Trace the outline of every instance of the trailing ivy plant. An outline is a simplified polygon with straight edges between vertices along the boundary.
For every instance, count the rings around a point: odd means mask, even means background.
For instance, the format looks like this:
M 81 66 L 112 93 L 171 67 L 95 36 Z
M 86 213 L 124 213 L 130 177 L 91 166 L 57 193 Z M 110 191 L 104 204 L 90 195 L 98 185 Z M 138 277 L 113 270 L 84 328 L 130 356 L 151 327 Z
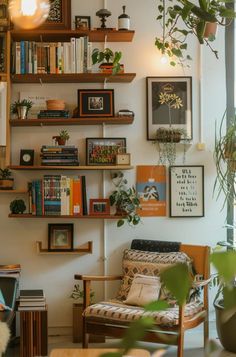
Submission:
M 218 59 L 218 51 L 212 48 L 211 42 L 215 40 L 215 36 L 211 34 L 208 38 L 203 37 L 206 25 L 209 22 L 224 26 L 228 25 L 236 15 L 233 9 L 228 6 L 230 4 L 234 4 L 233 0 L 226 1 L 208 0 L 200 0 L 196 3 L 186 0 L 176 0 L 174 3 L 173 0 L 160 0 L 161 2 L 158 8 L 159 14 L 157 18 L 162 27 L 162 35 L 156 38 L 155 44 L 162 53 L 170 58 L 170 63 L 173 67 L 177 64 L 185 65 L 187 60 L 191 60 L 191 55 L 185 55 L 187 48 L 187 38 L 191 35 L 195 35 L 200 44 L 206 44 L 211 50 Z

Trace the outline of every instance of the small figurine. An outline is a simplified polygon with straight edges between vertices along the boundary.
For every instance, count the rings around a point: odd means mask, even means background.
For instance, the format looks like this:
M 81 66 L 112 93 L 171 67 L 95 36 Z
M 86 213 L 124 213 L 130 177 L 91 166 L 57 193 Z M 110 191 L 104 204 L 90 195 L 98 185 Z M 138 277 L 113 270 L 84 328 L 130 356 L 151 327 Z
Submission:
M 96 16 L 100 17 L 101 21 L 102 25 L 101 23 L 101 28 L 99 28 L 103 30 L 106 29 L 104 30 L 108 29 L 106 27 L 105 21 L 106 23 L 106 17 L 107 17 L 111 16 L 111 12 L 106 9 L 100 9 L 100 10 L 96 12 Z
M 121 30 L 129 30 L 130 28 L 130 16 L 126 14 L 125 13 L 126 6 L 122 6 L 123 11 L 123 15 L 122 13 L 118 18 L 118 29 Z

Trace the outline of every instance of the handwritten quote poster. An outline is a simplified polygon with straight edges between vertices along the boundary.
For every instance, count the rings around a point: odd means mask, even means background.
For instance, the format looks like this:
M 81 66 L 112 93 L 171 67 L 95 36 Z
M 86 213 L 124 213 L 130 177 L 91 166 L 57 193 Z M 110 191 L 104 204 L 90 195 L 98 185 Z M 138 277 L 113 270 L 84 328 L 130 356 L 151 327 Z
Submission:
M 204 216 L 204 166 L 171 166 L 169 175 L 170 183 L 170 217 L 200 217 Z

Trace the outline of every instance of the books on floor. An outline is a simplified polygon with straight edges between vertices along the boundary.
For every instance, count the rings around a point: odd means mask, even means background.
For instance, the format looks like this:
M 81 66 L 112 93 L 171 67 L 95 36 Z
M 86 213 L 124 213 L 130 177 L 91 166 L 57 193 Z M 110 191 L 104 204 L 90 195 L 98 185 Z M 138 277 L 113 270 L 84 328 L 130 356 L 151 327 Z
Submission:
M 42 289 L 36 289 L 34 290 L 20 290 L 18 309 L 20 311 L 39 310 L 46 310 L 46 300 L 44 292 Z

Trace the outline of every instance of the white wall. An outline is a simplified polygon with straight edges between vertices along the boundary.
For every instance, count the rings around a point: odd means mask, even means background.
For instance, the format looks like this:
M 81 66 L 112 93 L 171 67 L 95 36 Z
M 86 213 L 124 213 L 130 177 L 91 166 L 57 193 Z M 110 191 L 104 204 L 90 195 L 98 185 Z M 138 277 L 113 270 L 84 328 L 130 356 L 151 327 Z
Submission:
M 15 199 L 14 195 L 0 194 L 0 264 L 20 263 L 22 267 L 21 288 L 44 288 L 49 308 L 49 327 L 72 326 L 72 301 L 69 297 L 74 283 L 73 276 L 75 272 L 90 274 L 104 273 L 103 258 L 105 244 L 107 273 L 120 273 L 122 250 L 130 245 L 132 238 L 142 238 L 180 241 L 185 243 L 214 245 L 225 237 L 225 231 L 222 227 L 226 216 L 226 211 L 220 211 L 222 200 L 216 201 L 212 196 L 215 173 L 213 158 L 214 136 L 214 122 L 222 117 L 225 107 L 224 32 L 219 31 L 215 45 L 219 50 L 220 60 L 216 60 L 208 48 L 202 48 L 202 94 L 203 134 L 206 151 L 197 151 L 196 145 L 199 141 L 200 110 L 199 105 L 199 45 L 194 37 L 189 44 L 192 59 L 191 68 L 171 67 L 159 64 L 160 55 L 154 45 L 155 37 L 160 35 L 160 27 L 155 19 L 157 15 L 157 2 L 153 0 L 115 0 L 107 0 L 107 8 L 113 13 L 107 22 L 107 26 L 117 27 L 117 18 L 122 10 L 122 5 L 127 4 L 127 12 L 131 17 L 132 28 L 136 31 L 133 43 L 112 43 L 108 46 L 122 51 L 126 72 L 137 72 L 135 80 L 129 84 L 116 84 L 107 86 L 115 89 L 115 103 L 116 111 L 122 108 L 129 108 L 135 112 L 135 124 L 128 126 L 111 126 L 106 128 L 106 135 L 116 137 L 126 136 L 128 144 L 128 151 L 132 153 L 132 165 L 153 164 L 157 164 L 157 153 L 153 145 L 146 140 L 146 87 L 145 76 L 193 76 L 193 144 L 187 153 L 186 164 L 205 165 L 205 218 L 144 218 L 143 223 L 134 229 L 127 226 L 118 229 L 113 221 L 104 222 L 97 220 L 70 220 L 34 219 L 28 220 L 8 218 L 10 200 Z M 59 222 L 73 222 L 75 230 L 75 246 L 91 240 L 95 243 L 92 255 L 76 256 L 37 255 L 35 241 L 40 239 L 45 247 L 47 243 L 47 224 Z M 39 150 L 42 144 L 50 144 L 52 136 L 58 133 L 59 127 L 33 127 L 29 128 L 12 128 L 12 163 L 19 163 L 19 149 L 24 148 Z M 77 88 L 103 88 L 98 84 L 58 84 L 45 85 L 13 85 L 13 98 L 21 91 L 42 91 L 64 99 L 69 107 L 76 107 Z M 84 137 L 102 136 L 102 129 L 98 126 L 67 127 L 71 137 L 70 143 L 78 145 L 82 162 L 84 160 L 85 144 Z M 95 12 L 103 7 L 103 0 L 72 0 L 73 15 L 91 15 L 92 27 L 100 26 Z M 102 194 L 102 172 L 86 172 L 89 197 L 97 197 Z M 26 186 L 26 182 L 34 178 L 43 176 L 44 172 L 22 172 L 14 172 L 17 186 Z M 105 172 L 105 189 L 107 196 L 111 189 L 109 172 Z M 135 170 L 125 173 L 130 184 L 135 183 Z M 103 291 L 95 285 L 96 299 L 103 298 Z M 182 163 L 181 154 L 177 160 L 178 165 Z

